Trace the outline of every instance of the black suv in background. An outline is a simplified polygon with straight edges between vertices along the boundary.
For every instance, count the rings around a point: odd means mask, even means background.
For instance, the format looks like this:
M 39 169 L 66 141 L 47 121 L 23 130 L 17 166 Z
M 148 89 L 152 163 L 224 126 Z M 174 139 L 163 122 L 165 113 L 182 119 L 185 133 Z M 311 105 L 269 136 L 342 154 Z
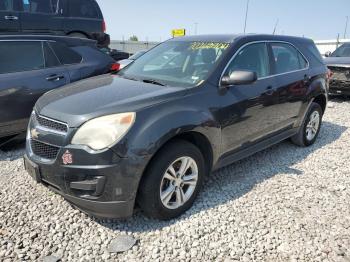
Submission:
M 328 70 L 312 40 L 294 37 L 262 35 L 216 35 L 186 37 L 169 40 L 152 49 L 115 75 L 104 75 L 77 82 L 62 89 L 49 92 L 39 99 L 33 111 L 28 130 L 25 162 L 27 171 L 38 181 L 48 186 L 88 213 L 103 217 L 123 217 L 131 215 L 136 202 L 147 215 L 161 219 L 168 219 L 178 216 L 192 206 L 206 176 L 212 171 L 255 153 L 288 138 L 299 146 L 309 146 L 314 143 L 319 133 L 327 101 Z
M 96 41 L 91 40 L 57 36 L 22 36 L 0 36 L 0 137 L 6 137 L 18 134 L 26 130 L 30 114 L 35 103 L 40 96 L 46 92 L 73 82 L 89 77 L 110 72 L 111 67 L 114 62 L 112 58 L 99 50 L 96 46 Z
M 0 33 L 5 34 L 16 32 L 30 33 L 66 35 L 76 37 L 94 39 L 100 43 L 110 39 L 105 33 L 106 27 L 101 10 L 95 0 L 0 0 Z M 108 42 L 105 46 L 108 46 Z

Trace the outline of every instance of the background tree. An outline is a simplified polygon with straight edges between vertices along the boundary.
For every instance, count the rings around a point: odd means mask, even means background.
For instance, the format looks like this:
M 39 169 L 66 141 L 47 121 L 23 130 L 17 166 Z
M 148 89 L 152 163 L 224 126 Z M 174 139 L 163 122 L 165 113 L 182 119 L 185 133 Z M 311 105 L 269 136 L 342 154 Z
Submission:
M 138 37 L 136 35 L 132 35 L 134 36 L 131 36 L 129 40 L 132 41 L 138 41 Z

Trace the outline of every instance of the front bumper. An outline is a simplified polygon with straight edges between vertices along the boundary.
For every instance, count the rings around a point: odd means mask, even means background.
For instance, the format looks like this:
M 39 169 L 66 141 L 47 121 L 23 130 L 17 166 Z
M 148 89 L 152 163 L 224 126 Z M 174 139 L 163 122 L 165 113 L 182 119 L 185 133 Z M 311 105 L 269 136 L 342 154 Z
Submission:
M 133 172 L 132 164 L 126 159 L 119 159 L 117 164 L 98 166 L 92 166 L 66 165 L 60 164 L 58 159 L 55 163 L 43 163 L 32 157 L 25 154 L 25 165 L 29 174 L 29 165 L 37 168 L 38 173 L 35 180 L 59 194 L 82 211 L 95 217 L 104 218 L 123 218 L 130 217 L 133 213 L 138 184 L 141 176 L 140 172 Z M 131 173 L 126 170 L 132 171 Z
M 331 79 L 330 82 L 329 89 L 329 93 L 335 95 L 350 95 L 350 81 L 340 80 L 335 79 Z
M 27 171 L 39 182 L 53 190 L 61 195 L 67 200 L 83 211 L 96 217 L 111 218 L 124 218 L 132 215 L 139 183 L 144 170 L 150 158 L 147 156 L 140 156 L 130 153 L 125 157 L 121 157 L 112 149 L 108 149 L 101 152 L 95 152 L 87 147 L 81 146 L 71 145 L 70 142 L 76 130 L 68 128 L 63 131 L 57 131 L 58 127 L 62 129 L 61 123 L 47 118 L 43 121 L 42 117 L 33 113 L 29 124 L 27 136 L 25 162 Z

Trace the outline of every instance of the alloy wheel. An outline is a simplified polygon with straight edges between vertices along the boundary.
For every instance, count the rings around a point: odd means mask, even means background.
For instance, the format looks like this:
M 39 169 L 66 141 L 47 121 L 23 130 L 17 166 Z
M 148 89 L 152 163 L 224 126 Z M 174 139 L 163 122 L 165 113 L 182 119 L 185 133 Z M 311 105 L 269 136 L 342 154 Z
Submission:
M 195 160 L 190 157 L 181 157 L 174 161 L 167 169 L 163 176 L 160 187 L 160 198 L 164 206 L 169 209 L 176 209 L 184 205 L 191 197 L 195 191 L 197 185 L 198 179 L 198 167 Z
M 318 111 L 314 111 L 310 116 L 309 121 L 306 127 L 306 137 L 308 141 L 312 141 L 315 137 L 316 136 L 320 126 L 320 119 L 321 119 L 320 115 Z

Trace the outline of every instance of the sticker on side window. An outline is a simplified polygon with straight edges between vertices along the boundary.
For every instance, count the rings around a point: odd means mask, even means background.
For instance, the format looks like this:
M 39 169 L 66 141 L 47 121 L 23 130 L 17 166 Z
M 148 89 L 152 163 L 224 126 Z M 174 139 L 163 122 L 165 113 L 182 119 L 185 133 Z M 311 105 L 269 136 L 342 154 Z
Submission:
M 193 42 L 190 47 L 192 50 L 207 49 L 226 49 L 228 48 L 230 44 L 228 43 L 209 42 Z

